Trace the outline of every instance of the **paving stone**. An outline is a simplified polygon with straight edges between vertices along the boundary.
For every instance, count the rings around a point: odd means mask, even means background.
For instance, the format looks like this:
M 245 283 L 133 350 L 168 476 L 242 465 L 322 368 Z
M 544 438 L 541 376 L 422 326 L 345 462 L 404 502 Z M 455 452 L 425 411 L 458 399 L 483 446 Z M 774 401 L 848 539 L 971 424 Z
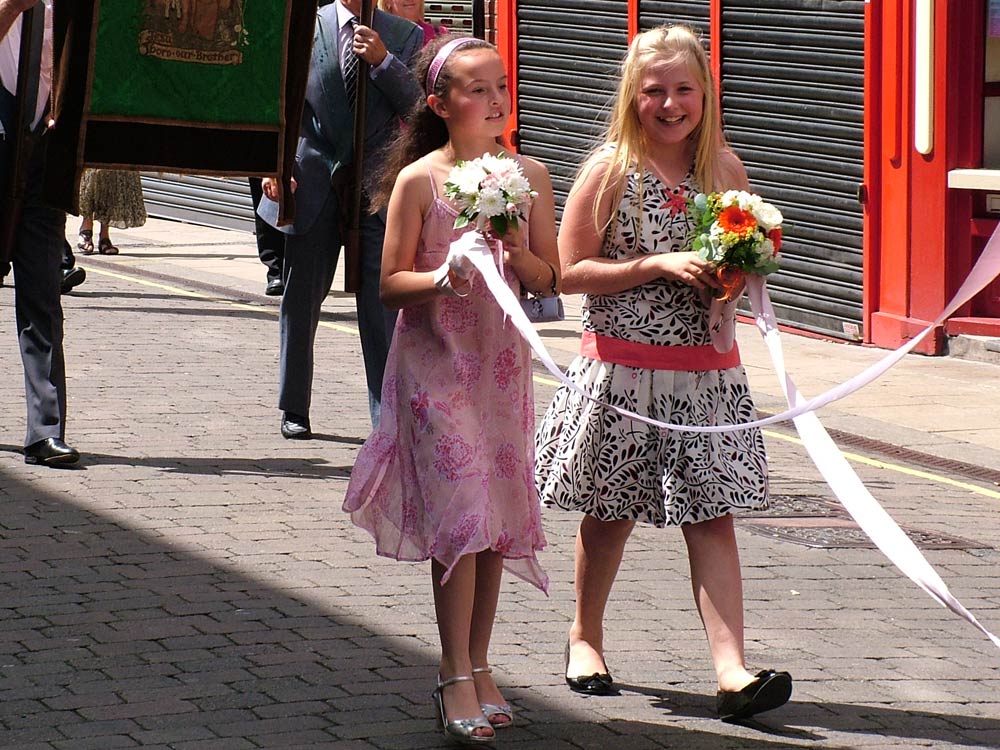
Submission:
M 70 438 L 85 452 L 82 470 L 60 471 L 24 465 L 17 452 L 19 424 L 0 437 L 0 694 L 0 748 L 144 747 L 167 750 L 295 750 L 414 750 L 446 746 L 430 700 L 438 649 L 427 564 L 405 565 L 376 557 L 368 539 L 339 510 L 354 457 L 369 428 L 357 338 L 325 327 L 319 331 L 313 422 L 322 439 L 294 444 L 279 437 L 274 403 L 277 330 L 272 308 L 248 311 L 220 298 L 203 300 L 95 273 L 65 301 L 71 407 Z M 501 736 L 502 746 L 535 750 L 864 748 L 966 750 L 1000 746 L 1000 664 L 991 643 L 921 593 L 873 549 L 807 549 L 737 530 L 744 565 L 748 661 L 757 667 L 787 667 L 797 679 L 792 703 L 748 726 L 722 724 L 714 718 L 714 674 L 691 591 L 683 538 L 678 531 L 639 527 L 630 541 L 607 615 L 608 658 L 624 695 L 603 701 L 569 693 L 562 679 L 562 649 L 573 610 L 572 553 L 578 516 L 546 510 L 543 516 L 550 546 L 541 557 L 553 580 L 549 597 L 509 577 L 503 585 L 491 659 L 499 683 L 517 710 L 518 725 Z M 916 528 L 1000 544 L 996 501 L 927 480 L 859 466 L 859 472 L 899 520 Z M 989 627 L 1000 630 L 1000 552 L 950 549 L 927 553 L 952 588 Z M 796 445 L 769 439 L 774 491 L 826 498 Z M 9 415 L 23 413 L 21 388 L 0 377 L 0 400 Z M 0 338 L 0 361 L 17 363 L 12 336 Z M 349 316 L 351 301 L 335 295 L 326 303 L 333 314 Z M 0 288 L 0 317 L 12 318 L 11 297 Z M 537 386 L 536 411 L 542 411 L 553 389 Z

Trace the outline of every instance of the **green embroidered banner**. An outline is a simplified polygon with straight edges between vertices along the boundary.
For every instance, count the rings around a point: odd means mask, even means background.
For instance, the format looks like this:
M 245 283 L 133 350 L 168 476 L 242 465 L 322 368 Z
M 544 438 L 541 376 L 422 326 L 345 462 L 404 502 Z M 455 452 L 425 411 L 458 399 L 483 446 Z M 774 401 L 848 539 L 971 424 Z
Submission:
M 278 125 L 280 118 L 282 67 L 287 2 L 283 0 L 105 0 L 98 4 L 90 115 L 110 114 L 141 119 L 239 124 Z
M 307 80 L 318 0 L 98 0 L 54 5 L 54 67 L 52 116 L 56 123 L 49 135 L 45 190 L 50 203 L 76 214 L 77 186 L 84 167 L 144 170 L 230 176 L 278 176 L 288 197 Z M 289 220 L 295 204 L 284 201 L 282 220 Z

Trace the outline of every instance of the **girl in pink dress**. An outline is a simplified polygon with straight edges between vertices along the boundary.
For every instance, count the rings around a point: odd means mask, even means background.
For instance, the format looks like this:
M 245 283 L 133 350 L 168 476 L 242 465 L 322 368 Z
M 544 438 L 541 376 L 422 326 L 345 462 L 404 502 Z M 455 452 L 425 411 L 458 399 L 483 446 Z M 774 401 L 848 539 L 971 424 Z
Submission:
M 442 652 L 436 701 L 445 733 L 462 743 L 492 742 L 496 727 L 509 725 L 514 718 L 491 676 L 487 656 L 503 568 L 546 591 L 548 581 L 535 556 L 545 545 L 534 479 L 534 410 L 529 349 L 490 295 L 481 276 L 447 261 L 451 243 L 475 227 L 455 230 L 456 209 L 443 196 L 443 186 L 456 162 L 506 152 L 498 141 L 510 116 L 511 104 L 502 60 L 493 45 L 469 37 L 433 39 L 416 67 L 427 93 L 426 103 L 409 117 L 409 125 L 387 160 L 386 184 L 391 186 L 381 273 L 381 296 L 386 307 L 401 309 L 386 366 L 380 423 L 359 452 L 343 506 L 354 522 L 374 537 L 378 554 L 406 561 L 430 561 Z M 544 166 L 526 157 L 519 162 L 537 196 L 519 227 L 488 243 L 512 290 L 558 294 L 559 280 L 551 181 Z

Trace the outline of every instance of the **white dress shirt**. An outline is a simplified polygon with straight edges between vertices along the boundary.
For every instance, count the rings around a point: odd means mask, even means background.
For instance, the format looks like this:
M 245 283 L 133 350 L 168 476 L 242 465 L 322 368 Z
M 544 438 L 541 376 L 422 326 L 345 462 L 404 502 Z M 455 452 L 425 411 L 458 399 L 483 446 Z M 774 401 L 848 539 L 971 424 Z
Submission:
M 42 53 L 42 60 L 36 109 L 33 125 L 37 127 L 48 104 L 49 95 L 51 90 L 53 52 L 52 35 L 52 0 L 42 0 L 45 6 L 44 39 Z M 8 33 L 0 42 L 0 81 L 5 89 L 12 94 L 16 93 L 18 62 L 20 48 L 22 19 L 18 19 L 11 27 Z

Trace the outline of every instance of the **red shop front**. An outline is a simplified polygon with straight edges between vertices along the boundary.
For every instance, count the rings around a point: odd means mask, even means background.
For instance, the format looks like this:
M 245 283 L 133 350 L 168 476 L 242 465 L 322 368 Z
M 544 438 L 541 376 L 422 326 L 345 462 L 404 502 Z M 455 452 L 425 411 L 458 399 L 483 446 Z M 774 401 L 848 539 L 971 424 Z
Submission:
M 865 289 L 870 289 L 870 341 L 881 346 L 896 347 L 933 318 L 956 291 L 1000 220 L 1000 3 L 995 0 L 895 0 L 872 4 L 870 93 L 867 154 L 872 198 L 868 230 L 871 237 Z M 943 332 L 923 349 L 926 353 L 942 353 L 946 336 L 963 334 L 1000 336 L 1000 281 L 995 281 L 946 324 Z
M 582 156 L 597 142 L 618 63 L 632 35 L 663 23 L 685 23 L 699 30 L 708 45 L 721 87 L 721 105 L 727 136 L 748 167 L 754 188 L 782 207 L 790 226 L 781 272 L 768 281 L 777 312 L 786 327 L 805 333 L 896 347 L 927 325 L 957 290 L 1000 218 L 1000 0 L 847 0 L 819 3 L 807 0 L 495 0 L 495 34 L 516 91 L 514 141 L 523 152 L 540 158 L 552 171 L 558 198 L 565 195 Z M 1000 336 L 1000 282 L 996 282 L 918 349 L 932 355 L 947 351 L 947 336 L 966 334 Z

